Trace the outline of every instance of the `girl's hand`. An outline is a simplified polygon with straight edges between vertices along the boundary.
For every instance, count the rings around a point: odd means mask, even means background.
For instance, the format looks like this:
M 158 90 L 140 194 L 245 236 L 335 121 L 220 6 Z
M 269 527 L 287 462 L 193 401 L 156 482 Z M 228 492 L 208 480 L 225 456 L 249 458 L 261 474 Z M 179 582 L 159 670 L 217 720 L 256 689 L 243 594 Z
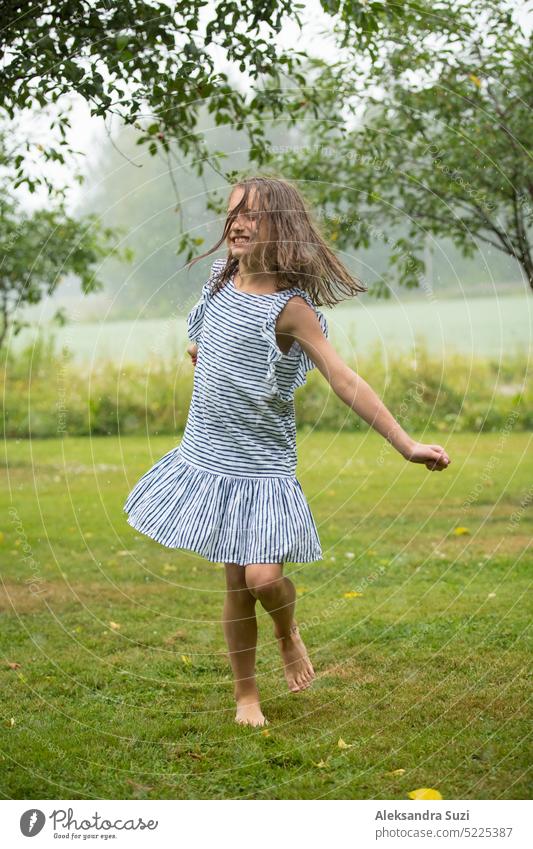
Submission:
M 434 444 L 425 444 L 417 442 L 413 442 L 409 449 L 404 453 L 404 457 L 411 462 L 418 463 L 424 463 L 429 471 L 441 471 L 449 465 L 451 461 L 445 450 L 442 446 Z
M 196 366 L 197 358 L 198 347 L 197 344 L 193 343 L 187 347 L 187 352 L 191 357 L 193 365 Z

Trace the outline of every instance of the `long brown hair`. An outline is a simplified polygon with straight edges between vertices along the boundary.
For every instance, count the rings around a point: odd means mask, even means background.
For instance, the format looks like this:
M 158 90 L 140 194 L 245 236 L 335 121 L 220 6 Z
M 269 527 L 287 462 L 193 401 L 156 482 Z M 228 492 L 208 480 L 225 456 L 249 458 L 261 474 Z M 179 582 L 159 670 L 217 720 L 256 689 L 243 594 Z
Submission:
M 240 212 L 249 210 L 249 198 L 252 191 L 259 216 L 257 227 L 265 216 L 270 233 L 268 240 L 256 244 L 256 253 L 260 272 L 275 273 L 280 291 L 297 287 L 306 290 L 316 306 L 332 306 L 346 298 L 352 297 L 368 290 L 360 280 L 349 272 L 327 244 L 299 190 L 287 180 L 266 176 L 254 176 L 241 180 L 232 186 L 230 196 L 236 188 L 243 188 L 243 195 L 240 201 L 227 216 L 222 234 L 218 242 L 212 248 L 190 261 L 189 266 L 213 253 L 225 242 L 233 222 Z M 213 293 L 219 290 L 238 271 L 239 261 L 228 252 L 225 265 L 217 275 L 213 285 Z

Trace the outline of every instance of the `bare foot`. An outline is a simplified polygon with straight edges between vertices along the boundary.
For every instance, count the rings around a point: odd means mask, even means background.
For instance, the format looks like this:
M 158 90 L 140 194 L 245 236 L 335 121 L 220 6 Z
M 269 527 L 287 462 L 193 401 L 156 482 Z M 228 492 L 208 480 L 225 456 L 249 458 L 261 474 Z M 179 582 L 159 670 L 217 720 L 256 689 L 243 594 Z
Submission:
M 297 626 L 293 624 L 289 637 L 278 637 L 278 641 L 285 669 L 285 675 L 289 688 L 293 692 L 298 692 L 305 689 L 310 686 L 315 676 L 314 669 L 308 656 L 306 648 L 299 634 Z
M 237 697 L 237 710 L 235 720 L 238 724 L 259 727 L 266 725 L 268 722 L 262 712 L 257 694 L 250 696 Z

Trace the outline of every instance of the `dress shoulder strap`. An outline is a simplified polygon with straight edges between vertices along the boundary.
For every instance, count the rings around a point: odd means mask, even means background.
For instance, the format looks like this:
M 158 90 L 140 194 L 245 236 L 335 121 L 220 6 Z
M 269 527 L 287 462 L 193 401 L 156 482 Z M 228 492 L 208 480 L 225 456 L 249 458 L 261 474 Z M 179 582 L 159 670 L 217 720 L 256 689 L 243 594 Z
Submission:
M 272 394 L 277 394 L 285 400 L 291 400 L 294 389 L 306 382 L 308 372 L 314 368 L 315 364 L 295 339 L 289 355 L 284 355 L 277 344 L 276 333 L 277 318 L 288 301 L 295 296 L 301 296 L 313 310 L 317 317 L 324 336 L 329 338 L 329 329 L 327 320 L 320 310 L 316 307 L 308 293 L 299 287 L 295 287 L 291 289 L 279 292 L 273 299 L 269 310 L 260 328 L 261 335 L 267 343 L 268 347 L 267 356 L 267 380 L 270 385 Z M 285 357 L 289 357 L 297 362 L 294 378 L 288 390 L 282 393 L 277 384 L 276 375 L 276 363 Z M 290 353 L 294 350 L 294 354 Z

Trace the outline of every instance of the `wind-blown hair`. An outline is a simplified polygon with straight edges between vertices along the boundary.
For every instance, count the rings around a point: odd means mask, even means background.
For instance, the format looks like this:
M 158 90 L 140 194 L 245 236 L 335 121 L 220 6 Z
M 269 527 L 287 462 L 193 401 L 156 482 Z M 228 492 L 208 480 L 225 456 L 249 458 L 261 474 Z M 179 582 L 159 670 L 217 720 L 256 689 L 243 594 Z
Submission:
M 255 176 L 238 181 L 232 188 L 230 195 L 237 188 L 243 188 L 243 195 L 240 201 L 227 216 L 221 237 L 213 247 L 191 261 L 190 265 L 213 253 L 225 242 L 233 222 L 240 212 L 251 211 L 249 201 L 252 191 L 254 196 L 254 208 L 258 214 L 257 227 L 266 219 L 268 236 L 266 240 L 254 242 L 254 264 L 259 272 L 276 274 L 280 292 L 297 286 L 307 291 L 316 306 L 332 306 L 347 298 L 369 290 L 360 280 L 349 272 L 327 244 L 301 194 L 298 189 L 286 180 L 272 177 Z M 217 276 L 213 286 L 213 293 L 222 288 L 238 269 L 239 261 L 228 251 L 225 265 Z

